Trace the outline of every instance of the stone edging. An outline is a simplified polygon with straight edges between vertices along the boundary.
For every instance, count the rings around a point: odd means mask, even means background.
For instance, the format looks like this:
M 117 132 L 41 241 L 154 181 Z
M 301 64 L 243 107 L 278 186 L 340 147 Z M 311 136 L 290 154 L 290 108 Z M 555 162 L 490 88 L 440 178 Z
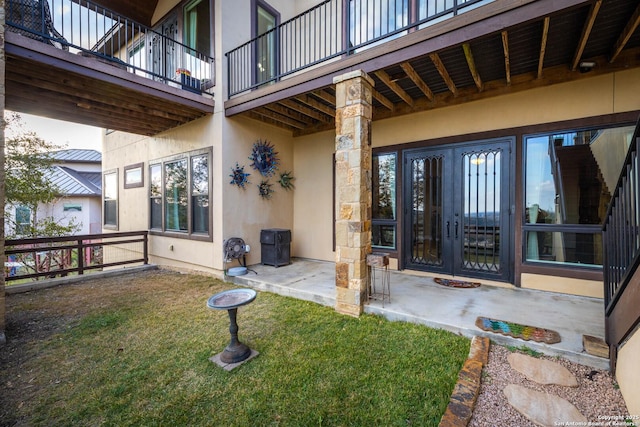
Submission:
M 490 342 L 489 338 L 476 336 L 472 340 L 468 357 L 459 373 L 458 379 L 451 396 L 448 406 L 439 423 L 439 427 L 460 427 L 467 426 L 471 418 L 476 401 L 480 390 L 482 369 L 488 362 Z

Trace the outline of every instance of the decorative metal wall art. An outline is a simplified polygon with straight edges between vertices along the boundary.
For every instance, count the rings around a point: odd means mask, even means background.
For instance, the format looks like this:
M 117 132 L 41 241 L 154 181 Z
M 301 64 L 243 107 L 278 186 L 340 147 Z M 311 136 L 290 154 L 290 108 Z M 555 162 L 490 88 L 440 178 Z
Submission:
M 244 165 L 240 166 L 236 161 L 236 166 L 231 169 L 232 173 L 229 175 L 232 179 L 229 183 L 235 185 L 245 190 L 245 185 L 249 183 L 248 179 L 249 173 L 244 173 Z
M 274 146 L 268 141 L 260 139 L 254 143 L 251 154 L 248 159 L 252 161 L 251 166 L 258 171 L 265 177 L 269 177 L 274 175 L 279 163 L 278 154 L 275 150 Z
M 270 199 L 272 194 L 274 193 L 274 191 L 271 187 L 273 186 L 266 180 L 262 180 L 260 184 L 258 186 L 260 196 L 265 199 Z
M 292 181 L 296 178 L 292 176 L 292 172 L 288 171 L 286 171 L 282 173 L 281 172 L 279 182 L 282 188 L 283 188 L 288 191 L 293 189 L 295 188 Z

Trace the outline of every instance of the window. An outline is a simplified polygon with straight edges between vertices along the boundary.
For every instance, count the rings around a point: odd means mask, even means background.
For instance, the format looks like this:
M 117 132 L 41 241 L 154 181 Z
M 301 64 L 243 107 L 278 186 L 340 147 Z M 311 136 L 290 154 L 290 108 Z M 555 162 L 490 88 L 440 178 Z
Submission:
M 138 164 L 131 165 L 124 168 L 124 188 L 126 189 L 139 187 L 143 187 L 144 185 L 143 163 L 136 163 Z
M 17 235 L 24 235 L 28 234 L 31 226 L 31 210 L 29 207 L 22 205 L 16 207 L 15 214 L 15 231 Z
M 182 155 L 154 162 L 149 166 L 150 192 L 150 227 L 152 231 L 175 233 L 197 238 L 198 236 L 208 238 L 210 229 L 211 218 L 209 193 L 211 176 L 210 172 L 211 150 L 200 150 Z
M 184 8 L 184 44 L 189 47 L 203 54 L 210 55 L 211 49 L 211 17 L 209 0 L 195 0 L 187 4 Z
M 278 34 L 276 29 L 279 24 L 279 15 L 277 11 L 261 0 L 256 0 L 254 15 L 254 19 L 253 36 L 257 38 L 254 46 L 255 50 L 254 54 L 256 67 L 255 72 L 255 83 L 260 83 L 272 81 L 277 77 L 278 71 Z
M 118 224 L 118 181 L 117 170 L 105 172 L 103 176 L 103 224 L 105 228 L 117 228 Z
M 396 177 L 397 153 L 382 153 L 373 155 L 373 169 L 372 173 L 373 181 L 372 210 L 372 245 L 375 247 L 394 250 L 396 246 L 397 214 L 396 203 Z
M 571 130 L 549 134 L 525 136 L 526 171 L 525 178 L 524 259 L 529 262 L 544 263 L 557 263 L 596 267 L 603 266 L 601 227 L 633 134 L 633 126 L 599 129 Z

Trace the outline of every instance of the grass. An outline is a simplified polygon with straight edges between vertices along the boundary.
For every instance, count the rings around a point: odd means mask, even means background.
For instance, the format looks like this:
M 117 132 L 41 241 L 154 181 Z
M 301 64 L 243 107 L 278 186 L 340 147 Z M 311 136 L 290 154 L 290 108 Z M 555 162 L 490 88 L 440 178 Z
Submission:
M 48 313 L 59 321 L 58 331 L 28 343 L 22 363 L 13 362 L 0 375 L 3 386 L 14 373 L 14 383 L 0 399 L 7 425 L 19 420 L 22 425 L 64 425 L 151 426 L 170 425 L 251 426 L 437 426 L 447 404 L 459 371 L 469 351 L 468 339 L 415 324 L 392 322 L 368 314 L 356 319 L 338 314 L 331 308 L 263 292 L 252 303 L 238 310 L 239 339 L 261 355 L 229 373 L 207 360 L 229 344 L 228 313 L 208 309 L 205 302 L 210 295 L 232 287 L 212 278 L 163 271 L 137 274 L 135 279 L 93 279 L 86 285 L 74 285 L 7 297 L 8 317 L 15 313 Z M 9 320 L 8 339 L 12 340 Z
M 540 358 L 543 354 L 543 353 L 529 347 L 523 344 L 524 345 L 518 346 L 520 347 L 512 346 L 506 346 L 507 349 L 512 352 L 520 352 L 535 358 Z

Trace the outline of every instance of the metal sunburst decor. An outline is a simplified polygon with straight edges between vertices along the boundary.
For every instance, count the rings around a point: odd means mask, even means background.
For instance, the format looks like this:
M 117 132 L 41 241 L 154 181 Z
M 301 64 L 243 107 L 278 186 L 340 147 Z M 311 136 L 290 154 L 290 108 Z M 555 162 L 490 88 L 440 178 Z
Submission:
M 293 189 L 295 188 L 292 181 L 296 179 L 292 176 L 292 172 L 288 171 L 286 171 L 282 173 L 281 172 L 279 182 L 282 188 L 283 188 L 288 191 Z
M 251 166 L 255 169 L 260 172 L 262 176 L 267 177 L 274 175 L 279 163 L 278 154 L 275 150 L 275 147 L 268 141 L 260 139 L 253 144 L 251 155 L 248 157 L 252 162 Z
M 232 173 L 229 176 L 233 179 L 229 182 L 245 190 L 245 185 L 249 183 L 248 179 L 249 173 L 244 173 L 244 165 L 240 166 L 236 161 L 236 166 L 233 168 L 231 168 Z
M 265 199 L 270 199 L 272 194 L 274 193 L 274 191 L 271 187 L 273 186 L 267 180 L 263 180 L 258 186 L 260 196 Z

